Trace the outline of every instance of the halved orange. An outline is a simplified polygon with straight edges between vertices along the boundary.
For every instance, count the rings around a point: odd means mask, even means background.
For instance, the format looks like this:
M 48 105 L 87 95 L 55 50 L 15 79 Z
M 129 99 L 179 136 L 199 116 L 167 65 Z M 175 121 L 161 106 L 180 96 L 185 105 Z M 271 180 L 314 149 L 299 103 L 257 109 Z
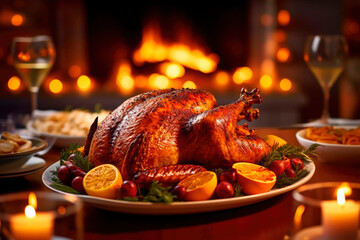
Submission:
M 111 164 L 102 164 L 90 170 L 85 176 L 83 180 L 83 185 L 85 190 L 88 195 L 93 196 L 106 198 L 110 198 L 114 199 L 116 197 L 116 193 L 122 184 L 123 180 L 120 172 L 117 167 Z
M 242 191 L 246 194 L 257 194 L 267 192 L 273 187 L 276 181 L 276 176 L 274 172 L 262 166 L 256 164 L 243 162 L 233 164 L 232 168 L 236 170 L 237 181 L 242 187 Z
M 275 135 L 266 135 L 264 138 L 265 142 L 271 147 L 273 147 L 276 143 L 278 147 L 285 145 L 287 142 L 283 139 Z
M 186 190 L 184 198 L 184 200 L 189 201 L 196 201 L 207 200 L 211 198 L 214 193 L 215 190 L 217 185 L 217 176 L 214 172 L 210 171 L 203 171 L 187 177 L 181 181 L 177 184 L 183 186 Z

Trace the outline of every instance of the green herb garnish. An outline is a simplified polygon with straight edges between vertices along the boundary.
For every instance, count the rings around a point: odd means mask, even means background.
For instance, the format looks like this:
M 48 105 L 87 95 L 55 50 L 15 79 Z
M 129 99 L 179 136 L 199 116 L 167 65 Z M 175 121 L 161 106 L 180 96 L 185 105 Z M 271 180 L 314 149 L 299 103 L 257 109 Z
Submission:
M 143 197 L 143 201 L 159 203 L 164 203 L 168 204 L 173 202 L 176 197 L 175 195 L 174 195 L 170 192 L 171 188 L 172 187 L 164 187 L 156 181 L 153 181 L 153 182 L 148 193 Z

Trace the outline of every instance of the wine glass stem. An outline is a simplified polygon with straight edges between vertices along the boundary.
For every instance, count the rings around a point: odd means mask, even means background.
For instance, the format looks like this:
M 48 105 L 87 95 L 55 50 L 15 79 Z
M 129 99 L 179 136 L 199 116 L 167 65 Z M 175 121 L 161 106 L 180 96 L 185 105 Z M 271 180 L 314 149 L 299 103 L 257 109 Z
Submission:
M 321 117 L 321 119 L 322 123 L 327 124 L 328 124 L 329 114 L 329 105 L 330 93 L 330 89 L 329 87 L 325 87 L 323 88 L 324 104 L 323 111 Z
M 37 92 L 35 91 L 31 91 L 31 114 L 33 117 L 34 113 L 34 112 L 37 108 L 38 104 L 37 99 Z

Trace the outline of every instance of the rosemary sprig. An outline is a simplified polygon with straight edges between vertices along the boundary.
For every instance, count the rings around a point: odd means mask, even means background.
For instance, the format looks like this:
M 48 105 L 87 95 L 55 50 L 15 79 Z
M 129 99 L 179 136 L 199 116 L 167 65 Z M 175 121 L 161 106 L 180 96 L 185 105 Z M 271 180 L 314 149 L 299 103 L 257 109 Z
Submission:
M 301 170 L 296 170 L 296 176 L 293 178 L 288 177 L 285 173 L 284 173 L 277 177 L 277 180 L 274 186 L 274 188 L 282 188 L 292 184 L 303 178 L 310 173 L 309 172 L 309 171 L 305 168 Z
M 306 163 L 311 161 L 311 157 L 317 156 L 317 154 L 315 151 L 319 145 L 317 144 L 313 144 L 306 149 L 302 148 L 304 147 L 289 145 L 290 144 L 286 144 L 281 146 L 274 145 L 270 153 L 266 155 L 260 160 L 259 164 L 268 168 L 269 168 L 272 162 L 276 160 L 282 160 L 284 156 L 290 158 L 297 158 Z
M 176 197 L 175 195 L 174 195 L 170 192 L 171 188 L 172 187 L 164 187 L 156 181 L 153 181 L 153 182 L 150 189 L 148 193 L 144 196 L 143 201 L 159 203 L 164 203 L 168 204 L 173 202 Z

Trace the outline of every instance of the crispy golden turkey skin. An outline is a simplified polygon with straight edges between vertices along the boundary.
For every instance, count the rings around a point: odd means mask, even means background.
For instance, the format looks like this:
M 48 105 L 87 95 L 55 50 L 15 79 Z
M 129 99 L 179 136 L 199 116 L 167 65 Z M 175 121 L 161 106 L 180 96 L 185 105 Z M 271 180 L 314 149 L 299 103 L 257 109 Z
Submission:
M 90 161 L 95 165 L 110 163 L 118 167 L 124 179 L 130 179 L 138 172 L 152 168 L 178 164 L 197 164 L 209 169 L 224 167 L 230 167 L 233 163 L 242 161 L 249 162 L 256 162 L 271 149 L 261 138 L 257 136 L 254 130 L 248 130 L 247 125 L 241 126 L 236 123 L 244 118 L 250 121 L 259 116 L 259 110 L 250 108 L 252 104 L 262 102 L 257 88 L 248 93 L 244 88 L 238 101 L 228 105 L 218 107 L 215 97 L 209 92 L 205 90 L 189 89 L 165 89 L 145 93 L 135 96 L 127 100 L 106 117 L 96 130 L 92 138 L 88 156 Z

